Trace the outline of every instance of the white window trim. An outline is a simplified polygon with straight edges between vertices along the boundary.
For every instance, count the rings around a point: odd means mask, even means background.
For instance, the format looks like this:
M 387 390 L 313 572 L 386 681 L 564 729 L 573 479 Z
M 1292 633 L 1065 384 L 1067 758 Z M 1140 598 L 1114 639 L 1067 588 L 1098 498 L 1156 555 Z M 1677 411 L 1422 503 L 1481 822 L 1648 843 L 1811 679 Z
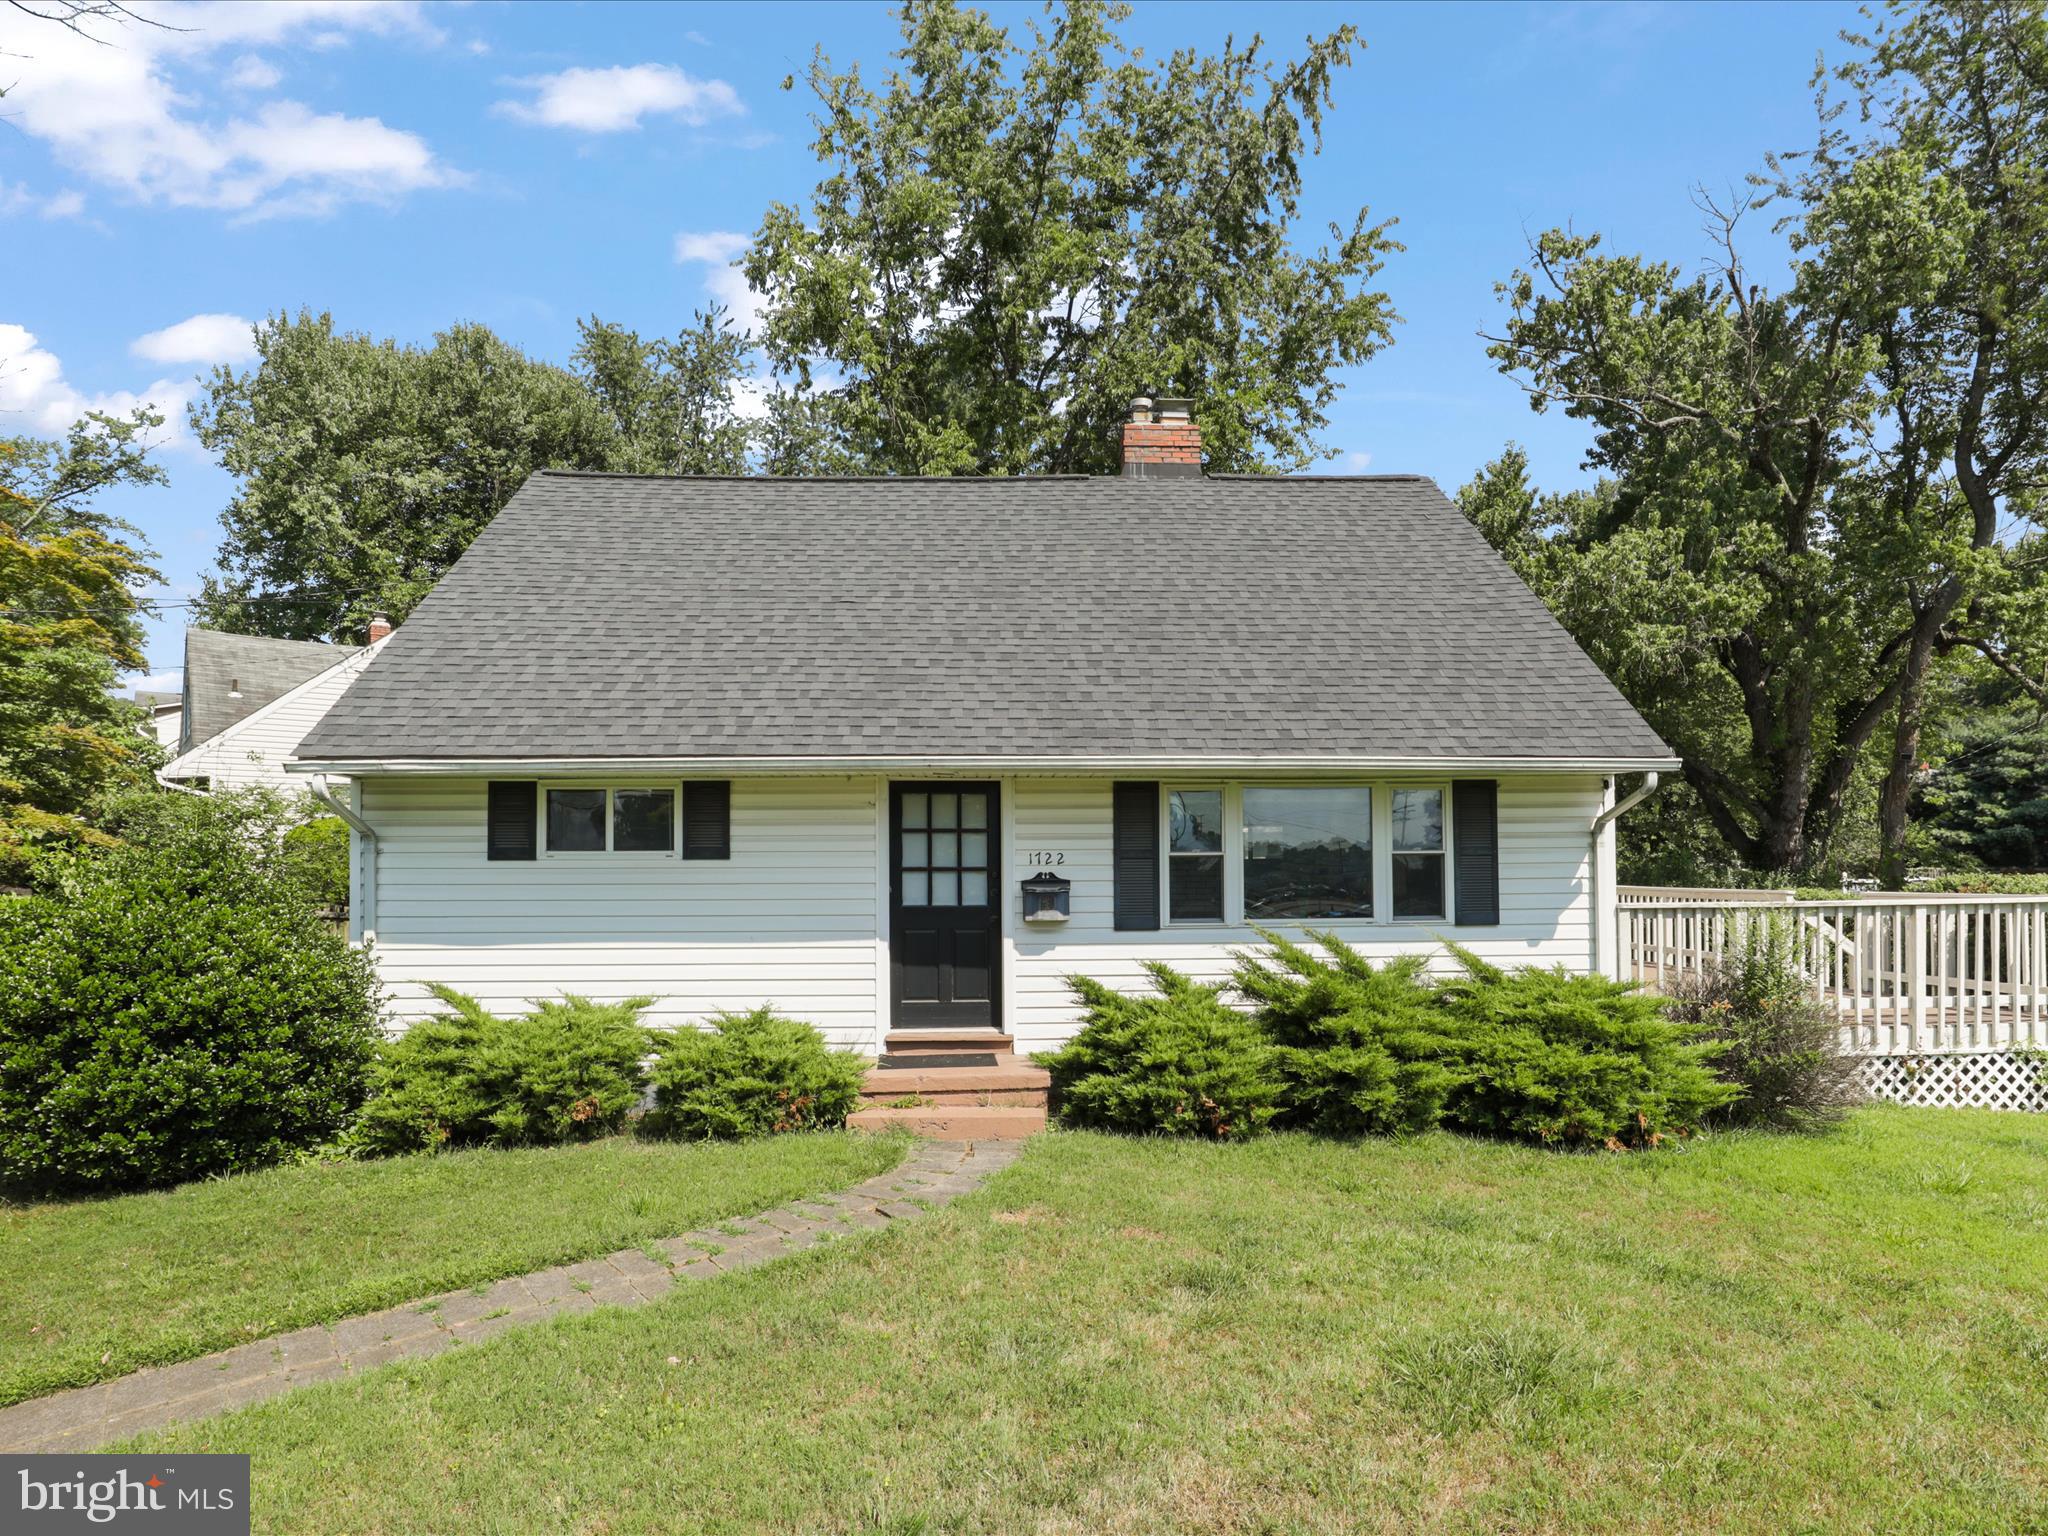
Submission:
M 1232 780 L 1173 779 L 1160 781 L 1159 837 L 1161 850 L 1159 899 L 1162 928 L 1196 931 L 1246 927 L 1243 892 L 1244 838 L 1243 795 L 1244 788 L 1365 788 L 1371 793 L 1373 916 L 1311 920 L 1261 920 L 1290 926 L 1310 926 L 1340 932 L 1432 924 L 1456 926 L 1455 893 L 1451 857 L 1454 840 L 1452 781 L 1444 778 L 1357 778 L 1301 780 L 1261 777 Z M 1175 790 L 1221 790 L 1223 795 L 1223 916 L 1219 919 L 1175 919 L 1171 916 L 1169 798 Z M 1443 810 L 1443 849 L 1436 856 L 1444 860 L 1444 913 L 1435 916 L 1395 917 L 1392 912 L 1393 890 L 1392 804 L 1395 789 L 1426 789 L 1439 791 Z
M 679 859 L 682 830 L 681 783 L 673 780 L 634 782 L 575 780 L 539 780 L 536 809 L 536 846 L 542 860 L 619 860 L 631 862 L 654 862 Z M 671 843 L 667 850 L 617 850 L 612 847 L 615 830 L 614 795 L 621 790 L 663 790 L 671 797 Z M 592 790 L 605 792 L 603 819 L 606 846 L 602 849 L 554 850 L 548 846 L 548 796 L 551 791 Z

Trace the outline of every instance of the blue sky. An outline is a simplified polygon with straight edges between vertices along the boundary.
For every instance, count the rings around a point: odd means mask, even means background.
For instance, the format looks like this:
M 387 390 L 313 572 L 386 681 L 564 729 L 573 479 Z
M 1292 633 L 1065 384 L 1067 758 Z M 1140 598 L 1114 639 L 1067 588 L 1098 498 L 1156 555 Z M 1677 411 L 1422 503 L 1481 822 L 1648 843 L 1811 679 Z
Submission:
M 245 321 L 300 307 L 331 311 L 342 328 L 422 342 L 455 320 L 479 320 L 534 355 L 565 362 L 581 315 L 671 332 L 713 295 L 744 303 L 725 259 L 772 199 L 803 203 L 817 175 L 804 97 L 779 88 L 821 45 L 836 62 L 883 69 L 896 32 L 883 4 L 300 4 L 142 7 L 184 31 L 130 28 L 98 47 L 7 11 L 0 24 L 8 91 L 0 150 L 0 431 L 56 431 L 81 408 L 157 400 L 177 428 L 159 450 L 172 485 L 121 496 L 117 506 L 156 546 L 170 604 L 187 601 L 213 561 L 231 483 L 182 430 L 183 405 L 207 365 L 246 354 Z M 1708 251 L 1689 189 L 1728 190 L 1773 150 L 1811 142 L 1813 63 L 1857 17 L 1853 5 L 1263 5 L 1139 3 L 1127 34 L 1151 53 L 1260 31 L 1281 55 L 1348 19 L 1367 45 L 1339 84 L 1324 157 L 1307 168 L 1306 233 L 1368 205 L 1407 245 L 1379 278 L 1404 318 L 1394 346 L 1347 376 L 1328 434 L 1336 471 L 1426 472 L 1452 491 L 1512 438 L 1529 446 L 1542 485 L 1578 481 L 1585 432 L 1557 415 L 1538 418 L 1487 361 L 1476 332 L 1497 322 L 1493 286 L 1522 260 L 1527 234 L 1563 222 L 1694 269 Z M 171 605 L 151 628 L 151 667 L 176 668 L 186 613 Z M 1768 278 L 1778 243 L 1760 218 L 1749 231 L 1753 267 Z M 997 17 L 1020 26 L 1036 6 L 994 5 Z

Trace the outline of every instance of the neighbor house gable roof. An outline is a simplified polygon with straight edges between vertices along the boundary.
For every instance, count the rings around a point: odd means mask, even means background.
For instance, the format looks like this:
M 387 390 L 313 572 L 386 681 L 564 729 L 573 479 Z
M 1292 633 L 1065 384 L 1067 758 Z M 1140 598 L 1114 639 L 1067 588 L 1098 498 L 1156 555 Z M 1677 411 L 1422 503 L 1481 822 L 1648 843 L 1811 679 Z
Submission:
M 358 651 L 358 647 L 230 633 L 192 626 L 185 634 L 181 752 L 197 747 Z
M 1667 748 L 1431 481 L 1415 477 L 882 479 L 662 478 L 549 472 L 531 477 L 299 748 L 300 761 L 761 760 L 1199 758 L 1669 763 Z

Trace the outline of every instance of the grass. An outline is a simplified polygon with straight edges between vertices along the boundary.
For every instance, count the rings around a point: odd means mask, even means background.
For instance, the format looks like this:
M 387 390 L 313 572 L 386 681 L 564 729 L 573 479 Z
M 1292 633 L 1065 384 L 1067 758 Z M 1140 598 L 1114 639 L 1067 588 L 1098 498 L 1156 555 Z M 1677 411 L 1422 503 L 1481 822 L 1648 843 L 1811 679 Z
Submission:
M 300 1533 L 557 1530 L 739 1532 L 1999 1532 L 2043 1529 L 2048 1459 L 2048 1118 L 1871 1108 L 1819 1139 L 1731 1135 L 1656 1154 L 1572 1156 L 1440 1136 L 1345 1145 L 1289 1136 L 1233 1147 L 1048 1134 L 988 1187 L 925 1221 L 679 1291 L 646 1309 L 570 1318 L 134 1442 L 143 1448 L 251 1452 L 258 1530 Z
M 578 1146 L 298 1165 L 141 1195 L 0 1208 L 0 1404 L 444 1291 L 602 1254 L 859 1181 L 900 1161 L 906 1142 L 858 1135 L 820 1134 L 733 1144 L 678 1144 L 619 1137 Z

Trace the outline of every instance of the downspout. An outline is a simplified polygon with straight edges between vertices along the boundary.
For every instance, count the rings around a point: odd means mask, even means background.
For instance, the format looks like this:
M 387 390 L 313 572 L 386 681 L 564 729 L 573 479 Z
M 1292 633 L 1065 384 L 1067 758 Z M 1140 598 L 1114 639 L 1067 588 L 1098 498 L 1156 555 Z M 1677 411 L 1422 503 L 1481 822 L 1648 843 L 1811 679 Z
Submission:
M 334 795 L 324 775 L 309 778 L 307 792 L 314 800 L 328 808 L 364 840 L 363 864 L 359 872 L 355 869 L 352 849 L 352 898 L 350 908 L 351 940 L 368 943 L 374 940 L 376 925 L 375 879 L 378 837 L 374 828 L 353 808 Z
M 1644 800 L 1658 788 L 1661 777 L 1657 771 L 1648 771 L 1638 789 L 1601 813 L 1592 824 L 1589 836 L 1588 888 L 1591 901 L 1590 924 L 1594 942 L 1592 971 L 1617 978 L 1608 949 L 1618 946 L 1618 934 L 1607 931 L 1608 925 L 1604 922 L 1599 892 L 1600 846 L 1601 834 L 1613 823 Z

